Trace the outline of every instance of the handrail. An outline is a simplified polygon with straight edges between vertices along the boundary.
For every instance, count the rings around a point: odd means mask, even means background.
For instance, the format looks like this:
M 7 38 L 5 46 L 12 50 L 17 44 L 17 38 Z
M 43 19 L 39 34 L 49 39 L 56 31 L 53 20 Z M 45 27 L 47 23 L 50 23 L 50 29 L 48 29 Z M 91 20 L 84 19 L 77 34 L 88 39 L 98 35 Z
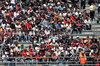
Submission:
M 80 58 L 96 58 L 100 57 L 100 56 L 95 56 L 93 57 L 89 56 L 83 57 L 75 56 L 69 57 L 71 56 L 67 56 L 65 57 L 60 57 L 62 58 L 77 58 L 75 57 Z M 56 57 L 6 57 L 9 58 L 54 58 Z M 56 58 L 60 58 L 59 56 Z M 2 57 L 1 56 L 1 58 L 2 58 Z

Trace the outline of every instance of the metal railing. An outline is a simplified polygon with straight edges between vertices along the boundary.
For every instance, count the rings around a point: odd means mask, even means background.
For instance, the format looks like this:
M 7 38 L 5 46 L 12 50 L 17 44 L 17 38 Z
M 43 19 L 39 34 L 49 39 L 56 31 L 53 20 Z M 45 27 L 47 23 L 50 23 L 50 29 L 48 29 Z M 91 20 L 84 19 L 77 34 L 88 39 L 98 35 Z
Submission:
M 100 61 L 95 61 L 97 60 L 91 61 L 86 61 L 86 64 L 79 64 L 79 63 L 78 59 L 77 61 L 70 61 L 72 60 L 68 61 L 60 61 L 58 60 L 54 61 L 48 60 L 50 61 L 40 61 L 39 58 L 40 58 L 41 59 L 47 58 L 51 59 L 56 57 L 40 57 L 36 58 L 38 57 L 8 57 L 8 59 L 13 58 L 14 58 L 14 61 L 8 61 L 2 60 L 2 62 L 0 62 L 1 65 L 1 63 L 6 66 L 12 65 L 17 66 L 27 65 L 26 66 L 30 65 L 31 66 L 35 65 L 34 66 L 40 65 L 43 66 L 45 65 L 52 66 L 86 66 L 91 65 L 89 66 L 99 65 L 100 66 L 100 64 L 96 64 L 96 63 L 100 63 Z M 25 58 L 35 58 L 35 60 L 25 60 Z M 63 58 L 73 58 L 68 56 L 66 57 Z M 23 59 L 23 61 L 18 61 L 20 58 L 20 60 Z M 92 58 L 94 57 L 85 57 L 88 58 Z M 96 57 L 93 58 L 97 58 L 98 57 Z M 59 57 L 58 56 L 58 58 L 59 58 Z M 75 58 L 75 57 L 74 56 L 74 58 Z

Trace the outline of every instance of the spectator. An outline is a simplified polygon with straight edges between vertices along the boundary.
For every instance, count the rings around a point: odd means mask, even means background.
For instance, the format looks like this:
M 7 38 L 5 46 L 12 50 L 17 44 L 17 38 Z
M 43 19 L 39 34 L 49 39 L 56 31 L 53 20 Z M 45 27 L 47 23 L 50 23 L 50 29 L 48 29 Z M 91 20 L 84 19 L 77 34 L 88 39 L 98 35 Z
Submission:
M 87 30 L 91 30 L 91 22 L 89 18 L 86 18 L 84 21 L 84 29 Z
M 81 8 L 84 9 L 85 9 L 85 4 L 86 0 L 81 0 Z
M 90 17 L 93 21 L 94 18 L 95 12 L 95 5 L 92 3 L 90 7 Z
M 3 62 L 8 62 L 6 65 L 7 66 L 11 65 L 10 64 L 9 62 L 8 59 L 9 55 L 8 57 L 7 52 L 5 52 L 3 56 L 2 54 L 2 58 Z
M 94 5 L 91 5 L 90 8 L 91 12 L 90 17 L 87 11 L 82 9 L 85 9 L 86 1 L 87 0 L 81 0 L 81 9 L 79 5 L 79 0 L 28 0 L 20 0 L 16 1 L 14 0 L 8 1 L 10 0 L 1 0 L 0 3 L 0 45 L 4 47 L 0 48 L 2 49 L 2 58 L 3 62 L 11 62 L 9 61 L 13 62 L 16 60 L 13 58 L 8 58 L 9 57 L 18 57 L 18 60 L 15 62 L 22 62 L 22 63 L 26 62 L 26 64 L 29 64 L 33 62 L 36 63 L 39 61 L 40 62 L 46 62 L 48 63 L 50 61 L 59 61 L 61 65 L 62 66 L 63 66 L 62 63 L 66 61 L 66 62 L 71 61 L 76 61 L 75 65 L 76 63 L 77 65 L 79 60 L 80 64 L 85 64 L 86 62 L 87 56 L 92 57 L 88 59 L 90 60 L 88 61 L 92 61 L 94 60 L 94 56 L 98 56 L 99 59 L 99 39 L 97 42 L 97 39 L 93 37 L 90 41 L 89 37 L 81 39 L 78 35 L 76 39 L 75 37 L 71 35 L 71 39 L 69 34 L 74 33 L 74 30 L 77 34 L 82 32 L 83 29 L 88 30 L 92 29 L 91 28 L 91 23 L 92 23 L 90 18 L 92 18 L 93 20 L 94 17 L 92 12 L 96 10 L 95 9 Z M 27 47 L 24 44 L 20 45 L 19 42 L 25 42 L 25 44 L 29 43 L 31 44 Z M 80 54 L 78 53 L 81 52 L 84 51 L 84 53 Z M 88 0 L 93 2 L 95 0 Z M 47 57 L 52 57 L 50 58 L 45 58 Z M 13 66 L 14 64 L 12 63 L 12 65 Z M 7 55 L 7 58 L 4 58 L 6 57 Z M 10 64 L 8 63 L 7 63 L 8 65 Z M 85 57 L 86 59 L 83 58 Z M 74 57 L 75 55 L 75 59 Z M 80 55 L 80 59 L 79 57 Z
M 22 51 L 22 56 L 24 56 L 25 57 L 27 53 L 27 50 L 25 48 L 23 53 Z
M 78 32 L 78 30 L 76 25 L 75 22 L 72 26 L 72 35 L 74 30 L 75 32 L 76 30 L 76 35 Z
M 94 35 L 91 40 L 91 43 L 97 43 L 97 40 Z
M 79 61 L 80 64 L 86 64 L 86 59 L 84 58 L 80 58 Z
M 100 5 L 99 3 L 98 12 L 100 18 Z

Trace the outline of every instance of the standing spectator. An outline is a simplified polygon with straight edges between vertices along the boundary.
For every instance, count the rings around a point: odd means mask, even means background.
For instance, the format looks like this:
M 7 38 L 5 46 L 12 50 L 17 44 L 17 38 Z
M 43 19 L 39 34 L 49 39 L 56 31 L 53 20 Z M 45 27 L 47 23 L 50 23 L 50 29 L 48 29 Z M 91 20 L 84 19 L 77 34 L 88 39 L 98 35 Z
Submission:
M 93 21 L 94 18 L 95 12 L 95 5 L 92 3 L 90 7 L 90 17 Z
M 85 9 L 85 8 L 86 2 L 85 4 L 86 0 L 81 0 L 81 8 L 84 9 Z
M 82 64 L 86 64 L 86 59 L 83 57 L 82 56 L 79 60 L 79 63 Z
M 100 18 L 100 5 L 99 3 L 98 12 Z

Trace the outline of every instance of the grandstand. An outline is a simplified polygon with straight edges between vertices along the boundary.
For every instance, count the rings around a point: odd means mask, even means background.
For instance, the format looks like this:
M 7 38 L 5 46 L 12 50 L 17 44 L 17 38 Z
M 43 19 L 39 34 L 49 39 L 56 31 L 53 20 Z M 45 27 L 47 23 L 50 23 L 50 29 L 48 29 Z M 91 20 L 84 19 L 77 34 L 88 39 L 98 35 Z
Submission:
M 100 16 L 99 13 L 100 4 L 100 0 L 1 0 L 0 3 L 0 66 L 100 66 L 100 24 L 96 22 Z M 92 13 L 95 12 L 94 14 Z

